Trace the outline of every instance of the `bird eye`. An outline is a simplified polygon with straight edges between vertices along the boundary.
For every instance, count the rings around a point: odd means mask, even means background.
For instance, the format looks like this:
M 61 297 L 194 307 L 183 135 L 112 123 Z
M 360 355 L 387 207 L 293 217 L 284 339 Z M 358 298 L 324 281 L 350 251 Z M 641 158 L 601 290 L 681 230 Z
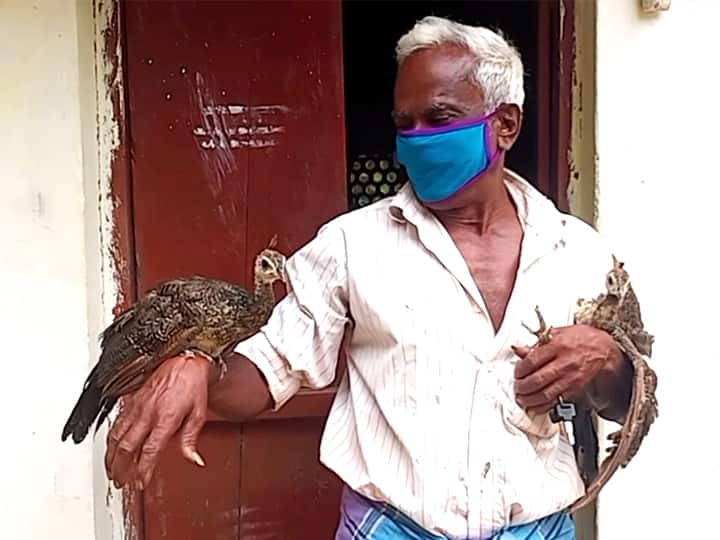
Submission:
M 265 271 L 267 271 L 271 269 L 271 266 L 269 262 L 265 259 L 264 258 L 261 262 L 261 268 Z

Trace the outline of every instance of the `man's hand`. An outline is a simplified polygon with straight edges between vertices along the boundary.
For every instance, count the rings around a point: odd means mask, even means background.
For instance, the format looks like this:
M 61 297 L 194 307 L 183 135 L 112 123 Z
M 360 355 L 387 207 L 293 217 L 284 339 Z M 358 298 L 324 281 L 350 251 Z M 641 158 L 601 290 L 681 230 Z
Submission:
M 553 328 L 550 342 L 533 348 L 525 347 L 513 347 L 514 352 L 521 358 L 515 369 L 515 390 L 517 403 L 531 413 L 540 414 L 550 411 L 557 403 L 560 396 L 567 401 L 580 396 L 592 385 L 594 386 L 604 378 L 616 379 L 623 370 L 624 359 L 620 350 L 614 340 L 608 333 L 590 326 L 582 325 Z
M 200 466 L 205 465 L 195 448 L 199 434 L 206 421 L 207 411 L 208 381 L 213 367 L 207 359 L 200 357 L 181 357 L 170 358 L 162 363 L 143 386 L 125 400 L 124 406 L 108 434 L 105 463 L 108 478 L 113 481 L 116 488 L 127 486 L 140 490 L 147 487 L 162 450 L 174 434 L 181 430 L 181 449 L 184 457 Z

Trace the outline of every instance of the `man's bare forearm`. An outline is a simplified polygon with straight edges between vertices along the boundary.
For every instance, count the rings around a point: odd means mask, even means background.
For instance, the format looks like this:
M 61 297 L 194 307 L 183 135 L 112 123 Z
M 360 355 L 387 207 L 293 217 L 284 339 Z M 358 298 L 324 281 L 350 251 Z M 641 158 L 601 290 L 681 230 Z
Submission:
M 208 393 L 208 407 L 215 413 L 228 420 L 235 421 L 247 421 L 272 408 L 273 400 L 264 377 L 255 365 L 245 357 L 236 353 L 231 353 L 225 356 L 227 371 L 222 379 L 218 381 L 219 369 L 212 375 Z

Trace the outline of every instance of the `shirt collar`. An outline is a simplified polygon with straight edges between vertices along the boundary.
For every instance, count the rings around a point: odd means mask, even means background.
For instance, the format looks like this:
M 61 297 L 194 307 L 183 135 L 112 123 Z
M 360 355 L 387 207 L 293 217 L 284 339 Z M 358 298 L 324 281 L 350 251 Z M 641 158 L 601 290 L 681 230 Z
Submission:
M 525 247 L 530 247 L 529 252 L 524 253 L 524 262 L 528 265 L 546 253 L 565 245 L 566 216 L 558 210 L 554 203 L 520 175 L 506 168 L 504 174 L 505 183 L 518 211 L 518 217 L 526 237 L 532 237 L 532 241 L 523 243 Z M 388 210 L 392 219 L 400 223 L 408 222 L 419 228 L 429 221 L 435 221 L 435 217 L 416 197 L 409 180 L 390 202 Z

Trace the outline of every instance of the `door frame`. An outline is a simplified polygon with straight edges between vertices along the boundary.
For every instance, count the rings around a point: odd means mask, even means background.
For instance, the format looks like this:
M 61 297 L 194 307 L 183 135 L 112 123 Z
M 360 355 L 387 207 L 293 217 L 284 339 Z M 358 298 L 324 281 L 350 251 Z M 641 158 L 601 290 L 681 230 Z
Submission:
M 554 198 L 560 210 L 569 212 L 568 190 L 570 177 L 571 136 L 573 116 L 573 87 L 575 71 L 575 48 L 576 44 L 575 25 L 575 0 L 538 1 L 538 9 L 539 35 L 548 34 L 556 38 L 550 43 L 540 43 L 537 54 L 539 72 L 538 79 L 550 79 L 551 85 L 549 94 L 543 87 L 538 94 L 538 123 L 536 136 L 538 141 L 538 176 L 535 180 L 540 189 Z M 552 56 L 559 67 L 558 72 L 552 72 Z
M 122 0 L 93 0 L 96 86 L 99 204 L 101 227 L 102 301 L 108 319 L 128 307 L 137 299 L 135 248 L 133 225 L 133 202 L 125 72 L 124 43 L 125 20 Z M 581 113 L 576 109 L 573 88 L 576 71 L 576 43 L 575 0 L 556 0 L 552 2 L 539 2 L 539 22 L 559 38 L 549 52 L 558 59 L 559 73 L 556 77 L 550 72 L 551 66 L 546 49 L 539 47 L 541 76 L 550 76 L 555 83 L 552 92 L 538 97 L 546 106 L 540 108 L 539 127 L 551 122 L 550 132 L 555 134 L 552 141 L 544 137 L 539 139 L 538 169 L 542 171 L 537 181 L 540 188 L 554 196 L 560 209 L 569 212 L 568 192 L 572 150 L 571 130 L 574 118 Z M 134 496 L 129 490 L 122 490 L 121 505 L 111 503 L 112 496 L 120 493 L 109 485 L 104 475 L 104 467 L 96 465 L 96 474 L 104 476 L 96 479 L 96 485 L 107 486 L 111 520 L 120 530 L 112 533 L 121 535 L 126 540 L 142 540 L 144 527 L 142 498 Z M 324 392 L 314 392 L 312 410 L 327 410 L 334 395 L 334 388 Z M 307 416 L 307 410 L 294 410 L 290 403 L 284 412 L 274 413 L 273 417 Z M 96 457 L 102 464 L 105 448 L 105 438 L 97 437 Z

